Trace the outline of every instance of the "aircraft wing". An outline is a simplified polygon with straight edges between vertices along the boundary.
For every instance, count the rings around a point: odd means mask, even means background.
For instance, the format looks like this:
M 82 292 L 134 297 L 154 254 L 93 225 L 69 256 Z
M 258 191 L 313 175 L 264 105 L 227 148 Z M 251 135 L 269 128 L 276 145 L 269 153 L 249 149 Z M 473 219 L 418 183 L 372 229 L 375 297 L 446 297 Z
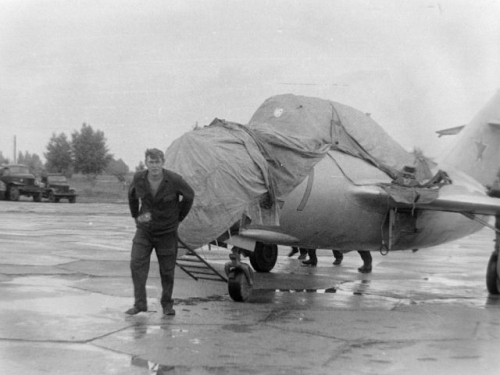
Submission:
M 479 192 L 469 191 L 465 188 L 448 186 L 441 188 L 437 197 L 431 201 L 423 202 L 419 202 L 418 198 L 418 194 L 415 194 L 415 202 L 409 202 L 396 199 L 384 189 L 379 186 L 371 185 L 356 186 L 353 192 L 356 199 L 366 204 L 386 204 L 390 207 L 438 211 L 455 212 L 464 214 L 487 215 L 500 215 L 500 198 L 493 198 Z

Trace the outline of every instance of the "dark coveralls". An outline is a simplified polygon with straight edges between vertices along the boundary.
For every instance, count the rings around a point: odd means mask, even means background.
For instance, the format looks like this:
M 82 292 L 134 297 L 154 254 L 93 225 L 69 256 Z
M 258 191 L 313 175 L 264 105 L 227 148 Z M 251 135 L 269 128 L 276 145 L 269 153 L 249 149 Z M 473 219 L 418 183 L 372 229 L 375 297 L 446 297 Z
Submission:
M 159 264 L 162 288 L 161 304 L 164 310 L 172 308 L 173 304 L 172 296 L 174 281 L 174 276 L 178 242 L 177 235 L 177 229 L 179 224 L 187 215 L 193 203 L 194 191 L 181 176 L 171 171 L 163 169 L 163 178 L 154 197 L 147 176 L 147 170 L 136 173 L 130 186 L 128 196 L 131 215 L 136 221 L 136 231 L 133 241 L 130 266 L 134 288 L 135 307 L 141 310 L 147 310 L 146 283 L 149 271 L 152 249 L 155 249 Z

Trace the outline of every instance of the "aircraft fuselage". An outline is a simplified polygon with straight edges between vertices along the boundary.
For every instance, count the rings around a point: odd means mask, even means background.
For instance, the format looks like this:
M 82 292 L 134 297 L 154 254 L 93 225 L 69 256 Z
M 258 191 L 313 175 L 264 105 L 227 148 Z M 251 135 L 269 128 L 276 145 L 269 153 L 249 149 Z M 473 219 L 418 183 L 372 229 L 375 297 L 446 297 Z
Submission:
M 331 151 L 330 155 L 326 157 L 315 166 L 314 172 L 287 196 L 282 206 L 280 232 L 297 238 L 299 242 L 282 241 L 281 244 L 312 248 L 347 250 L 379 250 L 383 244 L 390 246 L 391 250 L 403 250 L 430 247 L 454 240 L 471 234 L 481 229 L 482 225 L 458 213 L 437 211 L 401 210 L 395 212 L 391 221 L 389 205 L 376 201 L 370 202 L 358 200 L 354 193 L 356 186 L 371 185 L 379 183 L 390 183 L 391 179 L 377 168 L 362 160 L 337 151 Z M 470 189 L 483 190 L 480 184 L 452 172 L 453 184 L 468 184 Z

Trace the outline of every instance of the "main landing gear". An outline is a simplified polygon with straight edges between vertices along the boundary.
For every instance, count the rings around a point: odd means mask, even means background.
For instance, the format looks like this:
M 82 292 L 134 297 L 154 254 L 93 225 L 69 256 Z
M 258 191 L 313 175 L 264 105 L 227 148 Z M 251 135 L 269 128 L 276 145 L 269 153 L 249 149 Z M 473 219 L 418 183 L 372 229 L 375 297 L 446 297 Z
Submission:
M 500 216 L 496 216 L 495 227 L 496 231 L 495 246 L 494 250 L 490 257 L 487 267 L 486 278 L 486 282 L 487 288 L 490 294 L 496 295 L 500 294 L 500 260 L 499 262 L 500 254 Z
M 234 301 L 243 302 L 249 300 L 254 283 L 254 274 L 252 269 L 247 263 L 241 263 L 241 255 L 249 252 L 236 246 L 231 249 L 230 262 L 225 263 L 225 272 L 228 278 L 228 291 L 230 296 Z M 257 242 L 254 251 L 249 253 L 250 262 L 255 271 L 260 272 L 268 272 L 273 268 L 276 263 L 278 255 L 277 245 L 267 245 Z
M 500 294 L 500 267 L 498 246 L 497 245 L 495 251 L 491 255 L 487 266 L 486 279 L 486 283 L 488 291 L 491 294 L 497 295 Z

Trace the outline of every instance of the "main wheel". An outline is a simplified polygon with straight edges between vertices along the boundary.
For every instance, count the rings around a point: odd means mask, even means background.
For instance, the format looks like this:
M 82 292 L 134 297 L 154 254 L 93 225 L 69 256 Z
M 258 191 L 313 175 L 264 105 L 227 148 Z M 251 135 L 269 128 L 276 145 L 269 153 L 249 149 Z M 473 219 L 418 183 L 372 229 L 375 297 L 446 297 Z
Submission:
M 247 279 L 242 271 L 238 270 L 232 270 L 228 276 L 228 291 L 231 298 L 235 301 L 239 302 L 243 302 L 248 300 L 250 296 L 252 288 L 249 284 Z
M 38 194 L 33 195 L 33 198 L 34 202 L 41 202 L 42 198 L 42 194 L 40 193 Z
M 9 197 L 10 201 L 19 201 L 20 197 L 20 193 L 18 188 L 15 186 L 11 186 L 9 190 Z
M 500 294 L 500 282 L 498 257 L 499 257 L 498 252 L 494 251 L 491 255 L 487 267 L 486 278 L 486 282 L 487 288 L 490 294 L 496 294 L 494 295 Z
M 277 245 L 264 244 L 260 242 L 257 242 L 254 251 L 249 254 L 250 262 L 255 271 L 260 272 L 268 272 L 272 270 L 275 265 L 277 261 L 278 255 L 278 249 Z

